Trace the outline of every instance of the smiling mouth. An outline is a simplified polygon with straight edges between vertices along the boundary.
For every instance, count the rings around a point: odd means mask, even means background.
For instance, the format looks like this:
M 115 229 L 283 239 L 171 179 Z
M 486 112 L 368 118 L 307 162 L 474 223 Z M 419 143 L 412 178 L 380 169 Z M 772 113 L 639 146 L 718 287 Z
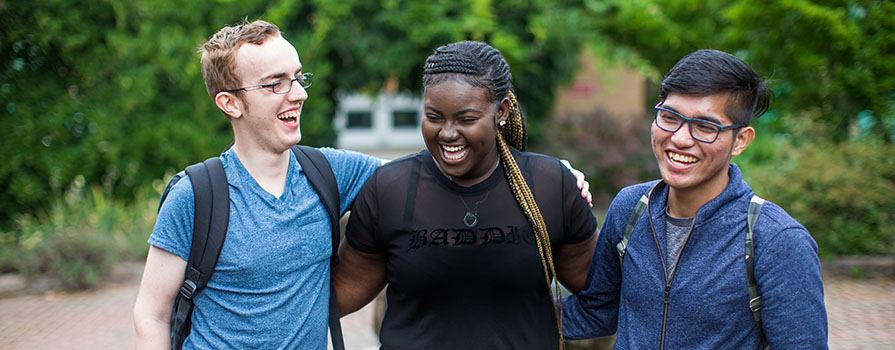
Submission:
M 683 165 L 690 165 L 698 162 L 699 160 L 694 157 L 676 153 L 670 151 L 666 151 L 667 157 L 675 163 Z
M 288 111 L 278 115 L 277 117 L 279 120 L 287 122 L 292 123 L 296 121 L 300 115 L 300 111 L 298 110 L 291 110 L 289 111 Z
M 468 151 L 467 146 L 463 145 L 464 146 L 453 146 L 441 145 L 442 150 L 442 154 L 445 160 L 452 161 L 456 161 L 461 159 L 467 155 Z

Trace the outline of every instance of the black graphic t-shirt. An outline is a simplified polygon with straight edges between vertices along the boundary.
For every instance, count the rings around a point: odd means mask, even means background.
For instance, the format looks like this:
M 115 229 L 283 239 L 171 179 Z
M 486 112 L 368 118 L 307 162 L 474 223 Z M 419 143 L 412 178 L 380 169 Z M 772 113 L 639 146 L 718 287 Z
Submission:
M 552 349 L 558 347 L 558 337 L 552 304 L 532 228 L 508 186 L 502 163 L 489 178 L 470 188 L 454 184 L 438 170 L 430 154 L 426 150 L 380 167 L 366 184 L 353 206 L 346 233 L 346 241 L 359 251 L 387 254 L 387 307 L 380 335 L 383 349 Z M 513 152 L 533 193 L 548 229 L 554 254 L 563 244 L 583 242 L 595 232 L 597 223 L 576 185 L 574 177 L 557 159 L 527 152 Z M 475 220 L 466 217 L 467 211 L 474 212 Z

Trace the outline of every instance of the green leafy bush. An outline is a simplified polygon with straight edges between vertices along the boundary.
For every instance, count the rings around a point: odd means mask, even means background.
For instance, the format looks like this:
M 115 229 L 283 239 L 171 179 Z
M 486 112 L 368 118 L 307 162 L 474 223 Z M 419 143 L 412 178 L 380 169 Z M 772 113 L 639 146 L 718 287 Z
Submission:
M 50 210 L 38 216 L 24 216 L 17 222 L 13 232 L 3 232 L 0 241 L 0 273 L 18 273 L 28 277 L 44 274 L 55 277 L 67 289 L 80 289 L 94 287 L 116 262 L 122 260 L 134 260 L 144 258 L 148 248 L 146 240 L 154 224 L 159 195 L 162 185 L 162 181 L 156 181 L 153 187 L 136 192 L 132 201 L 112 200 L 110 195 L 102 191 L 99 187 L 85 188 L 83 178 L 67 191 L 65 197 L 54 202 Z
M 736 162 L 742 165 L 748 181 L 757 194 L 780 205 L 808 229 L 817 242 L 821 257 L 844 255 L 895 255 L 895 173 L 895 148 L 892 144 L 870 139 L 840 143 L 822 142 L 812 142 L 796 145 L 786 141 L 779 143 L 775 156 L 746 156 L 742 162 L 736 157 Z M 760 139 L 756 145 L 759 150 L 766 150 L 772 139 Z

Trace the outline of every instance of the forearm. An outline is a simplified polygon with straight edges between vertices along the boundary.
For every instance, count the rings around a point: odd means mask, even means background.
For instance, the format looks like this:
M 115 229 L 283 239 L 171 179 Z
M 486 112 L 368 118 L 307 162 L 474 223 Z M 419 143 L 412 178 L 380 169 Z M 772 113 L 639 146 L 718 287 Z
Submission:
M 573 295 L 563 299 L 563 335 L 570 339 L 583 339 L 607 336 L 616 333 L 618 318 L 621 279 L 619 261 L 611 243 L 608 239 L 609 232 L 603 231 L 593 238 L 596 242 L 587 267 L 586 279 L 584 288 Z
M 594 338 L 608 336 L 616 333 L 617 328 L 618 304 L 617 300 L 607 303 L 598 305 L 592 302 L 596 300 L 590 300 L 588 295 L 582 293 L 562 298 L 563 318 L 563 335 L 568 339 L 574 340 Z
M 592 257 L 597 237 L 596 232 L 583 242 L 571 244 L 564 244 L 558 251 L 556 255 L 556 269 L 557 277 L 562 284 L 571 292 L 575 293 L 585 288 L 588 268 Z
M 138 350 L 148 349 L 153 349 L 166 350 L 170 349 L 170 314 L 167 318 L 161 315 L 154 316 L 150 313 L 141 311 L 138 304 L 134 312 L 134 319 L 136 334 L 135 348 Z
M 360 252 L 350 246 L 347 242 L 343 241 L 339 251 L 340 263 L 334 268 L 333 279 L 337 295 L 340 316 L 344 316 L 358 310 L 373 300 L 386 284 L 385 267 L 385 255 Z
M 174 299 L 178 292 L 183 279 L 183 272 L 187 262 L 177 256 L 159 248 L 152 246 L 150 248 L 134 308 L 134 322 L 136 333 L 136 349 L 170 349 L 170 320 Z

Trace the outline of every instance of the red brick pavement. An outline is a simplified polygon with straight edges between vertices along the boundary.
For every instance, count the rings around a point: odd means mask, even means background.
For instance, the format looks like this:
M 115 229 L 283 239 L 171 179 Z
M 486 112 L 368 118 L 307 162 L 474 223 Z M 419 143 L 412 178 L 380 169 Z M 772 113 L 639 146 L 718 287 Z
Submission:
M 836 278 L 826 278 L 824 282 L 825 286 L 825 302 L 828 314 L 829 338 L 830 349 L 895 349 L 895 280 L 887 279 L 859 280 Z
M 99 290 L 67 294 L 52 292 L 37 296 L 22 296 L 0 299 L 0 349 L 133 349 L 134 333 L 132 319 L 132 309 L 138 287 L 139 279 L 135 277 L 127 281 L 108 284 Z M 895 349 L 895 279 L 860 280 L 826 278 L 825 284 L 830 334 L 830 349 Z M 372 328 L 372 313 L 368 308 L 343 319 L 346 343 L 349 349 L 375 349 L 377 344 Z

